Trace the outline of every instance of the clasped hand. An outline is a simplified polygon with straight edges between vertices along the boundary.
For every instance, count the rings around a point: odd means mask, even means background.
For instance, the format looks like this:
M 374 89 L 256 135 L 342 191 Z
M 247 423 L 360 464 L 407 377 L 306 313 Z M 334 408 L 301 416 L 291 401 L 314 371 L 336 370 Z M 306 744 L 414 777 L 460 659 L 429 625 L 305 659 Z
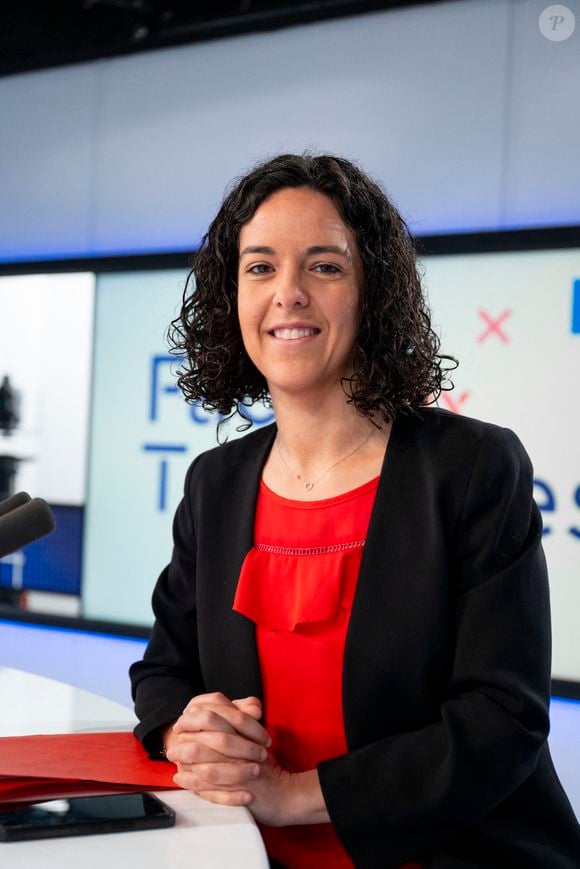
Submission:
M 232 806 L 247 805 L 256 819 L 269 826 L 277 826 L 289 823 L 289 810 L 296 777 L 279 766 L 272 752 L 267 750 L 271 744 L 269 734 L 259 722 L 262 712 L 261 702 L 256 696 L 233 701 L 219 692 L 196 696 L 190 701 L 180 717 L 165 733 L 166 757 L 177 765 L 178 771 L 174 778 L 175 783 L 211 802 Z

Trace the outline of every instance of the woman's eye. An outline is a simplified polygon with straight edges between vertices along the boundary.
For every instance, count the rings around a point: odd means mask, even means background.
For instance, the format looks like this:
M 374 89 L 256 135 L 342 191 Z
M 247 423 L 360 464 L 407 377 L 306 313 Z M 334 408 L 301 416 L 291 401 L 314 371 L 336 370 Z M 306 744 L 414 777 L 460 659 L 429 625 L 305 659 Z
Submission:
M 331 273 L 329 274 L 335 273 L 341 271 L 337 267 L 331 264 L 327 263 L 322 263 L 324 264 L 319 264 L 314 268 L 328 268 L 332 269 L 332 272 L 324 272 L 327 273 Z
M 332 274 L 340 272 L 340 269 L 332 264 L 328 263 L 324 263 L 318 264 L 313 269 L 324 269 L 323 273 Z M 271 267 L 267 264 L 256 264 L 248 269 L 248 272 L 254 274 L 264 274 L 264 271 L 254 271 L 257 269 L 268 269 Z

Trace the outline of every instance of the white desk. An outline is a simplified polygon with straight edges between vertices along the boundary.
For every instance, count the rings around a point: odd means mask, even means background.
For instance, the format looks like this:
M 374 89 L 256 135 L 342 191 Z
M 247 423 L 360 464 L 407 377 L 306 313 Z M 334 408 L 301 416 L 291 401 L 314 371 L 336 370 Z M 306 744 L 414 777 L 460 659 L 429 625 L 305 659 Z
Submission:
M 156 794 L 176 811 L 176 827 L 166 829 L 0 844 L 0 865 L 5 869 L 101 869 L 236 869 L 268 869 L 268 860 L 259 831 L 249 810 L 243 807 L 224 807 L 212 804 L 186 791 L 163 791 Z M 136 723 L 133 712 L 115 702 L 53 680 L 9 668 L 0 668 L 0 736 L 66 732 L 131 730 Z

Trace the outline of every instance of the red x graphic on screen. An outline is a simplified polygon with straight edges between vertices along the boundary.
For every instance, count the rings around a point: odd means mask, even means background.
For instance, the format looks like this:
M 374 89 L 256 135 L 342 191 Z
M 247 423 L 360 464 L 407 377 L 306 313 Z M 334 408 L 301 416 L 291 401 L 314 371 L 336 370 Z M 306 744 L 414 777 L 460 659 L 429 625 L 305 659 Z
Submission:
M 461 413 L 461 407 L 467 400 L 470 394 L 468 390 L 463 392 L 456 398 L 453 398 L 447 390 L 441 393 L 441 400 L 447 405 L 448 409 L 455 413 Z
M 494 319 L 488 313 L 481 309 L 478 312 L 480 316 L 487 324 L 487 329 L 478 336 L 477 342 L 481 343 L 494 334 L 504 343 L 509 343 L 509 339 L 508 337 L 501 328 L 501 324 L 511 315 L 512 311 L 509 309 L 504 310 L 500 315 L 500 316 Z

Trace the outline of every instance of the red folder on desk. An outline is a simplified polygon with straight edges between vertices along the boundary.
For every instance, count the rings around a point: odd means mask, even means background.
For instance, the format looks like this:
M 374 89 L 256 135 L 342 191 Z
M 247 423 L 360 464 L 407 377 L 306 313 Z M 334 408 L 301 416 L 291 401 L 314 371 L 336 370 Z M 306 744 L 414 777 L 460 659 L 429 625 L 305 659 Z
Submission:
M 30 802 L 48 799 L 109 793 L 149 790 L 178 789 L 172 780 L 177 768 L 167 761 L 151 761 L 141 744 L 131 732 L 88 733 L 25 736 L 0 738 L 0 803 Z

